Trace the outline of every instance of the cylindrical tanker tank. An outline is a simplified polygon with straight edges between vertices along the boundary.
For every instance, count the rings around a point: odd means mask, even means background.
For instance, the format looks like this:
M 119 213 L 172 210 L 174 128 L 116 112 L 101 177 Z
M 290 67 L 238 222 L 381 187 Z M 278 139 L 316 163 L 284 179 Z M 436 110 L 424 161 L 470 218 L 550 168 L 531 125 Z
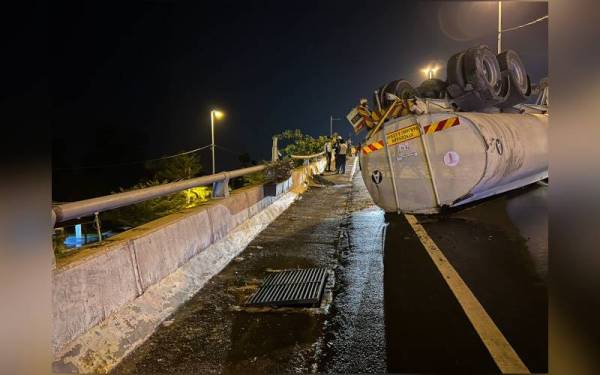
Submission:
M 453 207 L 533 183 L 547 177 L 548 165 L 547 151 L 548 114 L 456 112 L 439 112 L 430 114 L 405 116 L 390 121 L 364 142 L 360 156 L 363 178 L 375 203 L 388 212 L 434 213 L 444 206 Z

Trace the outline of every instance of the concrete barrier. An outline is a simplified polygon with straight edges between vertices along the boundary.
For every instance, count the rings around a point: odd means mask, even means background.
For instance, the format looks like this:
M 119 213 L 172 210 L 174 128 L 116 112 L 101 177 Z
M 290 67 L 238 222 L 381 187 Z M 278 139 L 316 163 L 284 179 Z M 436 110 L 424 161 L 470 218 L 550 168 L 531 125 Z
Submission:
M 140 283 L 143 291 L 177 269 L 200 251 L 213 243 L 213 233 L 211 233 L 211 220 L 209 216 L 210 210 L 204 209 L 198 209 L 185 214 L 164 218 L 173 220 L 158 220 L 137 228 L 144 232 L 130 240 L 135 256 Z
M 325 169 L 326 165 L 326 159 L 323 157 L 318 160 L 308 165 L 297 168 L 292 172 L 292 176 L 290 178 L 290 188 L 296 189 L 301 188 L 305 188 L 308 182 L 309 176 L 322 173 Z
M 265 208 L 265 203 L 271 203 L 269 202 L 262 203 L 265 197 L 264 190 L 262 186 L 253 187 L 240 189 L 240 191 L 243 191 L 246 196 L 247 201 L 248 205 L 248 216 L 251 218 L 263 209 Z
M 292 189 L 303 189 L 309 175 L 323 172 L 325 161 L 321 161 L 294 170 L 291 178 L 276 185 L 277 196 L 265 196 L 263 185 L 236 190 L 227 198 L 211 200 L 208 204 L 162 218 L 112 237 L 87 255 L 66 264 L 60 264 L 53 272 L 53 334 L 52 345 L 56 371 L 103 371 L 115 364 L 129 351 L 144 340 L 166 316 L 164 311 L 171 311 L 200 289 L 204 284 L 192 280 L 201 276 L 208 279 L 221 270 L 233 255 L 242 250 L 254 236 L 291 204 L 296 193 L 287 193 Z M 130 310 L 119 312 L 137 301 L 143 305 L 163 298 L 155 294 L 168 292 L 174 296 L 169 301 L 169 309 L 165 310 L 158 305 L 151 308 L 162 311 L 149 320 L 138 321 L 139 327 L 132 327 L 134 319 Z M 109 335 L 114 335 L 115 330 L 122 329 L 121 335 L 128 335 L 126 348 L 121 345 L 116 349 L 98 338 L 103 336 L 98 332 L 112 327 Z M 78 354 L 86 350 L 88 357 L 99 350 L 103 342 L 107 345 L 108 351 L 98 355 L 95 370 L 84 364 L 85 360 Z M 184 283 L 176 281 L 166 289 L 156 288 L 178 272 L 193 278 Z M 182 271 L 193 259 L 196 263 L 194 271 Z M 99 345 L 95 351 L 85 347 L 93 342 Z M 211 259 L 200 268 L 198 259 Z M 153 297 L 146 296 L 152 289 Z
M 123 242 L 108 246 L 100 251 L 94 256 L 63 268 L 53 274 L 53 289 L 52 293 L 53 307 L 53 330 L 52 347 L 55 354 L 65 344 L 94 325 L 100 322 L 124 304 L 132 300 L 141 294 L 141 287 L 134 271 L 136 262 L 133 256 L 130 242 Z

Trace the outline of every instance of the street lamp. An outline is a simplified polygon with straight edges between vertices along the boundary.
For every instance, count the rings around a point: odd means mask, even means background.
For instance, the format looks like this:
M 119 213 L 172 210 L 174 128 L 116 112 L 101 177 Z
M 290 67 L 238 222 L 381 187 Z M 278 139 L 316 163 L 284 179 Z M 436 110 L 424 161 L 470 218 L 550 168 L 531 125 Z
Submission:
M 211 117 L 211 141 L 212 163 L 212 174 L 215 174 L 215 147 L 214 128 L 214 123 L 215 119 L 221 119 L 224 115 L 224 113 L 218 110 L 217 110 L 212 109 L 210 113 Z
M 441 68 L 437 65 L 434 67 L 429 66 L 420 70 L 429 78 L 427 79 L 432 79 L 437 71 L 438 70 Z

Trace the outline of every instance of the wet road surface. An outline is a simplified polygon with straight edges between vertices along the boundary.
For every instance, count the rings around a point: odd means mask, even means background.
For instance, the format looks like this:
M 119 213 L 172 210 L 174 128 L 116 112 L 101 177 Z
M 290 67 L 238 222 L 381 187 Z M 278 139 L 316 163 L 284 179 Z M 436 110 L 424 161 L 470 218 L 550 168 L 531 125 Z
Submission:
M 547 215 L 545 203 L 547 188 L 539 185 L 522 189 L 485 201 L 450 214 L 431 217 L 421 216 L 416 217 L 453 266 L 531 372 L 547 372 L 547 291 L 546 287 L 547 269 Z M 403 215 L 385 215 L 390 224 L 387 231 L 385 258 L 385 304 L 388 371 L 402 373 L 427 372 L 498 373 L 499 370 L 454 296 Z
M 349 181 L 342 182 L 338 177 L 340 184 L 311 189 L 304 194 L 251 242 L 247 248 L 197 294 L 179 309 L 143 344 L 114 369 L 114 373 L 229 373 L 242 374 L 253 373 L 308 372 L 317 370 L 322 349 L 325 322 L 328 315 L 303 312 L 284 312 L 276 310 L 264 312 L 248 312 L 238 308 L 256 289 L 269 270 L 323 266 L 333 268 L 337 266 L 342 223 L 346 220 L 352 186 Z
M 374 206 L 358 172 L 351 183 L 336 176 L 324 177 L 337 184 L 310 189 L 262 233 L 233 261 L 195 296 L 171 316 L 150 338 L 115 369 L 113 373 L 280 373 L 284 372 L 373 373 L 499 373 L 498 368 L 453 294 L 403 215 L 387 214 Z M 443 215 L 416 217 L 468 286 L 531 372 L 547 372 L 547 237 L 546 186 L 534 185 Z M 238 307 L 254 292 L 268 270 L 324 266 L 333 269 L 335 282 L 331 289 L 333 299 L 327 309 L 295 312 L 283 309 L 250 312 Z
M 360 176 L 355 176 L 353 187 L 348 201 L 347 212 L 340 228 L 340 240 L 338 244 L 338 262 L 336 270 L 336 282 L 333 300 L 325 329 L 324 342 L 324 349 L 319 360 L 318 372 L 335 373 L 386 373 L 386 356 L 383 287 L 383 235 L 385 228 L 384 212 L 374 205 L 364 185 Z

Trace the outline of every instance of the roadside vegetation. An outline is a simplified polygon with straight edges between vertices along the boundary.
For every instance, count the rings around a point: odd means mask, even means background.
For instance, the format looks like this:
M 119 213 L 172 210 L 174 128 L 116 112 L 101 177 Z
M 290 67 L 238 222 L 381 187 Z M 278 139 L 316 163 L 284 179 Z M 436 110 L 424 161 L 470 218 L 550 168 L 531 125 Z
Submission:
M 210 197 L 212 190 L 208 187 L 197 187 L 166 196 L 107 211 L 100 215 L 105 227 L 107 225 L 119 227 L 135 227 L 186 208 L 194 207 L 207 201 Z M 202 170 L 202 166 L 197 155 L 193 154 L 184 154 L 177 157 L 146 163 L 145 167 L 150 173 L 150 178 L 128 188 L 120 188 L 115 193 L 140 189 L 159 185 L 191 178 L 199 176 Z
M 185 190 L 177 193 L 100 213 L 99 217 L 102 232 L 114 234 L 149 222 L 176 212 L 203 204 L 209 200 L 212 193 L 210 187 L 204 186 Z M 230 182 L 231 189 L 235 189 L 247 186 L 278 183 L 289 178 L 293 169 L 302 164 L 302 160 L 293 160 L 290 155 L 310 155 L 323 151 L 325 144 L 329 138 L 324 136 L 314 137 L 304 134 L 299 129 L 294 130 L 287 130 L 277 135 L 280 147 L 280 159 L 276 161 L 262 161 L 266 166 L 265 170 L 245 176 L 234 179 Z M 111 194 L 146 188 L 200 176 L 203 169 L 197 154 L 183 154 L 172 158 L 149 162 L 144 165 L 148 176 L 131 187 L 121 187 Z M 72 252 L 65 245 L 65 240 L 74 230 L 73 223 L 66 227 L 57 229 L 53 237 L 53 243 L 56 257 L 63 257 Z M 96 236 L 95 224 L 92 219 L 81 223 L 86 236 Z M 248 167 L 259 164 L 252 160 L 248 153 L 239 155 L 240 167 Z
M 276 135 L 278 137 L 280 144 L 280 151 L 282 155 L 282 159 L 290 158 L 293 155 L 308 155 L 323 152 L 325 143 L 331 138 L 324 136 L 319 136 L 315 138 L 310 135 L 302 133 L 298 128 L 294 130 L 288 130 Z M 300 160 L 298 164 L 302 164 Z
M 312 137 L 311 135 L 303 134 L 301 130 L 296 129 L 294 130 L 286 130 L 281 133 L 274 135 L 278 140 L 280 158 L 276 161 L 267 161 L 263 162 L 266 166 L 265 170 L 243 177 L 244 185 L 251 185 L 269 183 L 275 183 L 283 181 L 291 176 L 291 171 L 296 167 L 302 165 L 303 161 L 292 159 L 291 155 L 310 155 L 323 152 L 325 143 L 331 138 L 324 136 Z

